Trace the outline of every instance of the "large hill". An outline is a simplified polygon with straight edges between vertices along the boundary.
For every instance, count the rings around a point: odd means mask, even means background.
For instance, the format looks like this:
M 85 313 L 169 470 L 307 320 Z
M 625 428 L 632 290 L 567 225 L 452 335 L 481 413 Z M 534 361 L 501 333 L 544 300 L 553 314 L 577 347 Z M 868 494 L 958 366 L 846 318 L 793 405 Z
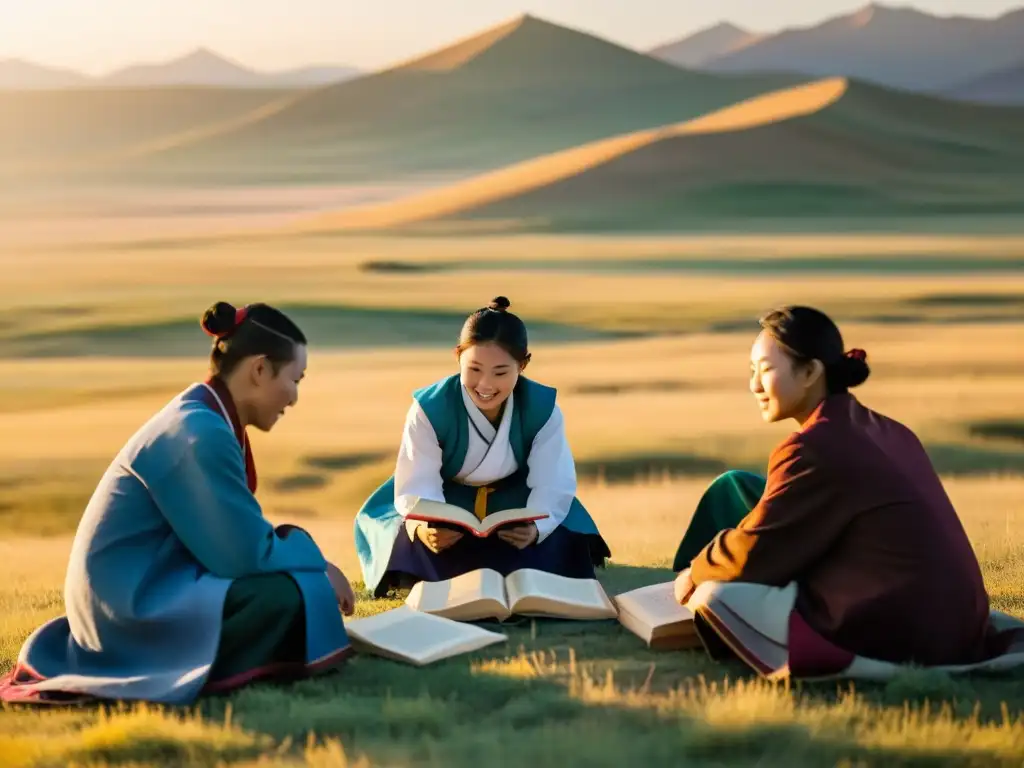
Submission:
M 156 181 L 166 178 L 247 183 L 338 182 L 414 174 L 463 174 L 630 130 L 689 118 L 794 79 L 789 77 L 728 77 L 690 72 L 598 38 L 526 15 L 457 43 L 380 72 L 305 93 L 286 108 L 222 132 L 180 142 L 158 152 L 131 152 L 124 162 L 103 167 L 103 172 Z
M 1024 9 L 1009 12 L 996 19 L 958 16 L 938 17 L 911 8 L 871 4 L 851 14 L 842 15 L 810 27 L 789 29 L 703 61 L 701 67 L 714 72 L 787 72 L 818 76 L 845 76 L 888 86 L 922 91 L 941 92 L 952 86 L 1019 62 L 1024 45 Z
M 1024 214 L 1024 110 L 972 106 L 889 90 L 836 78 L 766 94 L 692 121 L 625 135 L 537 159 L 391 204 L 358 208 L 311 220 L 302 227 L 317 230 L 380 229 L 442 222 L 535 231 L 672 230 L 731 228 L 755 221 L 758 225 L 812 227 L 816 219 L 845 225 L 959 215 Z

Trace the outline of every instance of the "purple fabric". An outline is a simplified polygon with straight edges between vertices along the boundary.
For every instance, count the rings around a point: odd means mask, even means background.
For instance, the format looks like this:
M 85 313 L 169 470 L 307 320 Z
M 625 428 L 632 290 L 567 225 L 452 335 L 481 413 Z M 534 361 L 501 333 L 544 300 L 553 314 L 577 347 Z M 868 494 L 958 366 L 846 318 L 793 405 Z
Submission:
M 410 586 L 418 581 L 443 581 L 477 569 L 489 568 L 505 575 L 521 569 L 535 569 L 572 578 L 596 578 L 587 536 L 558 527 L 542 542 L 520 550 L 494 536 L 483 538 L 466 535 L 450 548 L 435 555 L 417 539 L 411 541 L 403 525 L 396 540 L 384 579 L 389 588 Z

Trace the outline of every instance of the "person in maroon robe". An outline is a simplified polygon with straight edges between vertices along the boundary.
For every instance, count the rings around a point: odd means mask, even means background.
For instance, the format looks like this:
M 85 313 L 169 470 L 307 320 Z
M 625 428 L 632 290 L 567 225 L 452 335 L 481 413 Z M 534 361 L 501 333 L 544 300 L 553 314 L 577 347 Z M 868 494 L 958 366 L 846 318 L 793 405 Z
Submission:
M 781 588 L 795 583 L 795 620 L 843 656 L 928 666 L 974 664 L 995 654 L 988 599 L 980 566 L 962 524 L 921 442 L 908 427 L 863 405 L 849 390 L 867 380 L 870 370 L 863 350 L 846 351 L 840 331 L 829 317 L 814 308 L 795 306 L 771 312 L 760 321 L 761 331 L 751 351 L 750 388 L 766 423 L 794 419 L 800 427 L 772 451 L 766 480 L 749 473 L 730 472 L 718 478 L 706 492 L 676 555 L 676 599 L 685 604 L 698 586 L 710 582 L 744 582 Z M 722 640 L 735 651 L 737 639 L 719 631 Z M 789 620 L 790 642 L 794 642 L 793 620 Z

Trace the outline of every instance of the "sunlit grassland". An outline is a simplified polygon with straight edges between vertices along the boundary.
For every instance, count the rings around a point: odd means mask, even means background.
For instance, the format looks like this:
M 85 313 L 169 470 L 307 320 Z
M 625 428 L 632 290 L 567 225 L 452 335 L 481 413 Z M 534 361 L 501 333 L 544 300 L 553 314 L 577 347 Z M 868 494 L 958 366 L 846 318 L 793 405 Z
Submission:
M 0 670 L 8 670 L 29 631 L 61 611 L 64 565 L 75 524 L 97 479 L 123 442 L 175 393 L 204 376 L 207 345 L 197 317 L 213 300 L 268 301 L 292 307 L 311 337 L 310 364 L 297 405 L 270 435 L 253 434 L 263 507 L 270 518 L 306 525 L 331 559 L 357 578 L 351 521 L 361 501 L 390 473 L 411 391 L 457 369 L 450 350 L 465 314 L 502 293 L 535 329 L 530 376 L 558 387 L 581 483 L 579 493 L 612 545 L 613 561 L 601 577 L 610 593 L 669 578 L 668 563 L 704 486 L 726 467 L 763 469 L 769 450 L 792 426 L 762 424 L 747 388 L 747 357 L 759 312 L 777 303 L 811 302 L 839 318 L 848 345 L 866 348 L 874 374 L 857 396 L 915 429 L 934 458 L 977 551 L 995 607 L 1024 616 L 1024 426 L 1018 402 L 1024 387 L 1022 243 L 1010 240 L 772 239 L 615 240 L 482 238 L 475 241 L 338 240 L 217 242 L 46 250 L 21 261 L 0 256 L 6 292 L 0 313 L 0 520 Z M 957 680 L 911 671 L 889 685 L 776 687 L 754 682 L 739 664 L 713 665 L 700 652 L 655 653 L 614 623 L 537 622 L 508 628 L 509 643 L 421 670 L 360 655 L 335 676 L 284 688 L 257 686 L 189 713 L 5 710 L 0 717 L 0 765 L 357 765 L 619 765 L 635 760 L 644 765 L 1019 765 L 1024 748 L 1020 678 Z M 924 259 L 939 255 L 1006 261 L 985 271 L 852 269 L 853 259 Z M 721 258 L 718 272 L 675 269 L 600 272 L 595 263 L 631 257 L 672 262 Z M 810 259 L 807 270 L 772 274 L 771 259 Z M 378 271 L 369 262 L 411 263 L 447 271 Z M 397 604 L 362 599 L 361 616 Z M 522 268 L 487 268 L 487 261 L 522 259 Z M 740 259 L 764 259 L 764 265 L 729 270 Z

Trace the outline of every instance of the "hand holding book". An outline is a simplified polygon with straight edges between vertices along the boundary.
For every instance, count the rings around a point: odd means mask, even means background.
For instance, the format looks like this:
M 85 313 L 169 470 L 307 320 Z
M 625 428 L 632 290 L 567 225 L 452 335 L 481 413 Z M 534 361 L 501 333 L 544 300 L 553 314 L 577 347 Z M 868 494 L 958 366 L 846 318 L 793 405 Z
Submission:
M 690 569 L 688 568 L 679 573 L 674 582 L 674 595 L 676 602 L 685 606 L 692 594 L 695 588 L 690 575 Z
M 521 550 L 537 541 L 539 534 L 536 524 L 533 522 L 529 522 L 524 525 L 510 527 L 498 530 L 496 534 L 499 539 Z
M 523 508 L 517 509 L 509 509 L 489 514 L 482 519 L 478 519 L 472 512 L 453 505 L 420 499 L 406 515 L 406 519 L 449 528 L 456 527 L 463 533 L 482 538 L 507 530 L 529 526 L 536 532 L 534 521 L 550 517 L 546 514 Z M 512 537 L 515 542 L 522 538 L 527 538 L 522 533 Z M 531 538 L 536 537 L 536 533 L 530 533 Z M 416 528 L 418 536 L 420 528 Z
M 461 532 L 452 529 L 432 527 L 425 522 L 416 528 L 416 536 L 433 554 L 437 554 L 449 548 L 461 539 L 463 535 Z

